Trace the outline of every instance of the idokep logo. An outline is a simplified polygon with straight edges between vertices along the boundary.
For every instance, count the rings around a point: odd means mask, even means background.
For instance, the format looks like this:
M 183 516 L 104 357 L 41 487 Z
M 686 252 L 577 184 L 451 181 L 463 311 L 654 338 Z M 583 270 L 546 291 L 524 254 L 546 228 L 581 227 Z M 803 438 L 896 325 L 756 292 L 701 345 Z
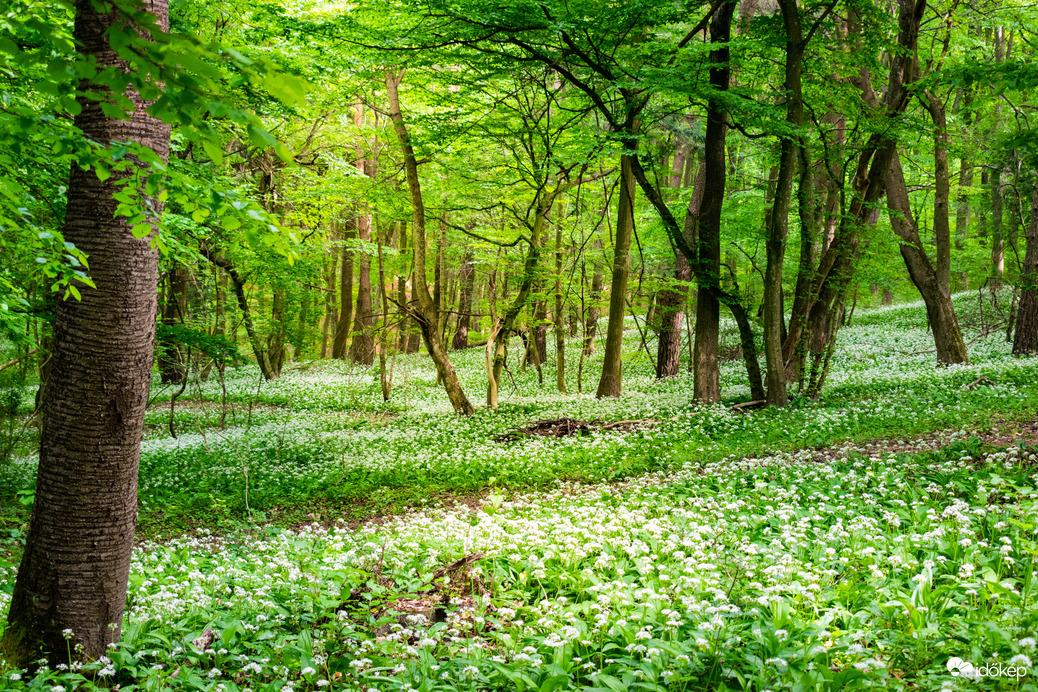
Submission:
M 959 657 L 951 657 L 946 664 L 948 670 L 952 676 L 961 676 L 967 679 L 977 680 L 987 677 L 1007 677 L 1019 679 L 1029 674 L 1029 666 L 1023 665 L 1016 665 L 1016 658 L 1024 658 L 1028 664 L 1030 660 L 1025 657 L 1021 656 L 1013 659 L 1009 665 L 1000 662 L 982 666 L 977 666 Z

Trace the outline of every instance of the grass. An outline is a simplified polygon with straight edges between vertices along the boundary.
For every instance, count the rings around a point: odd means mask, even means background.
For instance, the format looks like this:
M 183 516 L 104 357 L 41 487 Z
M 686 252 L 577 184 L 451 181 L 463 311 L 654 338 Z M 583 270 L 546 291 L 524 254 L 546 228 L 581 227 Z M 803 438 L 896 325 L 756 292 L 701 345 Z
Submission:
M 997 335 L 972 345 L 970 366 L 935 368 L 931 347 L 920 305 L 861 312 L 845 330 L 822 400 L 797 399 L 786 410 L 732 411 L 730 405 L 749 396 L 740 362 L 723 363 L 724 405 L 694 406 L 688 376 L 659 382 L 630 331 L 621 399 L 598 402 L 591 394 L 559 394 L 513 364 L 515 387 L 502 391 L 502 407 L 463 419 L 453 416 L 424 358 L 402 357 L 392 402 L 382 403 L 375 371 L 326 362 L 305 365 L 263 385 L 253 367 L 228 372 L 229 425 L 218 429 L 220 386 L 214 380 L 190 389 L 175 413 L 176 439 L 168 433 L 168 394 L 156 387 L 141 464 L 140 523 L 123 644 L 105 660 L 76 671 L 51 667 L 35 677 L 9 670 L 2 679 L 7 687 L 245 690 L 720 689 L 1035 689 L 1036 565 L 1038 449 L 985 447 L 974 434 L 989 428 L 1005 429 L 1038 419 L 1038 361 L 1013 359 Z M 24 513 L 14 493 L 30 493 L 35 461 L 25 456 L 4 470 L 9 537 L 0 556 L 0 582 L 12 588 Z M 562 416 L 583 420 L 652 420 L 652 427 L 563 438 L 493 439 L 535 421 Z M 947 663 L 954 655 L 979 667 L 992 663 L 1029 669 L 1021 678 L 949 674 Z M 454 359 L 471 399 L 481 398 L 483 354 L 474 349 Z M 972 298 L 959 297 L 966 323 Z M 600 364 L 592 357 L 584 373 L 597 373 Z

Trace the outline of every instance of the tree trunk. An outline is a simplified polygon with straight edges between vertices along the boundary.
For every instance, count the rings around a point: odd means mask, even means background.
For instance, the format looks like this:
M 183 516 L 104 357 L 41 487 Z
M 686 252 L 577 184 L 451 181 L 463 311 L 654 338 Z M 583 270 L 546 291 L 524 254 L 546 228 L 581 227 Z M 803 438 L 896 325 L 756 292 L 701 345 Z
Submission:
M 213 252 L 203 245 L 200 252 L 215 265 L 224 269 L 230 278 L 239 308 L 242 312 L 244 324 L 249 341 L 261 372 L 266 380 L 276 379 L 278 375 L 270 365 L 267 351 L 261 341 L 256 331 L 245 292 L 245 284 L 243 279 L 230 261 L 221 255 Z
M 34 505 L 0 650 L 10 666 L 25 666 L 45 655 L 53 665 L 69 658 L 69 651 L 83 645 L 73 658 L 92 661 L 105 654 L 109 644 L 119 639 L 124 610 L 137 507 L 137 472 L 152 363 L 156 319 L 158 254 L 148 238 L 134 238 L 126 215 L 115 216 L 121 173 L 101 182 L 95 172 L 73 166 L 68 189 L 64 238 L 88 255 L 95 289 L 79 284 L 82 300 L 68 299 L 57 302 L 53 329 L 52 374 L 44 393 L 41 440 Z M 128 121 L 105 117 L 98 100 L 80 98 L 81 113 L 73 121 L 87 138 L 104 146 L 114 142 L 138 142 L 152 149 L 164 161 L 168 159 L 169 126 L 148 115 L 138 93 L 128 92 L 135 108 Z M 77 3 L 74 33 L 78 48 L 103 68 L 111 66 L 118 73 L 127 68 L 110 47 L 105 32 L 120 19 L 116 13 L 98 14 L 93 3 L 81 0 Z M 164 0 L 143 0 L 143 10 L 154 15 L 159 29 L 168 28 L 168 6 Z M 162 205 L 158 198 L 146 202 L 150 221 L 157 224 Z M 67 629 L 73 633 L 69 642 L 62 634 Z
M 631 155 L 624 153 L 621 157 L 620 190 L 618 205 L 610 299 L 609 315 L 603 369 L 596 394 L 598 398 L 620 396 L 622 384 L 622 350 L 625 304 L 629 267 L 630 248 L 634 229 L 633 204 L 634 200 L 634 181 L 631 166 Z M 636 148 L 637 140 L 625 142 L 626 149 Z
M 533 227 L 531 231 L 529 248 L 525 260 L 518 293 L 501 320 L 501 324 L 492 327 L 493 335 L 487 346 L 487 352 L 491 360 L 488 371 L 488 382 L 487 405 L 497 409 L 500 384 L 504 369 L 508 341 L 515 330 L 516 320 L 528 300 L 536 275 L 540 252 L 541 238 L 554 197 L 543 190 L 537 206 Z
M 783 356 L 783 338 L 786 331 L 783 310 L 783 267 L 793 186 L 800 144 L 794 136 L 782 137 L 780 148 L 780 162 L 774 203 L 769 217 L 763 307 L 764 339 L 767 379 L 767 401 L 770 406 L 785 406 L 788 402 L 785 360 Z M 801 69 L 804 44 L 799 13 L 796 0 L 779 0 L 786 38 L 785 82 L 786 122 L 794 132 L 803 124 L 803 102 L 801 84 Z
M 948 272 L 944 278 L 950 278 L 950 269 L 948 264 L 933 266 L 926 253 L 911 210 L 908 192 L 899 158 L 895 152 L 886 176 L 886 188 L 891 226 L 900 240 L 899 247 L 912 281 L 919 291 L 924 301 L 936 348 L 938 364 L 968 363 L 968 356 L 951 300 L 947 282 L 942 283 L 939 272 L 942 268 Z M 949 256 L 951 241 L 948 222 L 948 186 L 941 183 L 940 166 L 938 162 L 938 178 L 934 212 L 934 228 L 943 230 L 938 232 L 938 257 Z
M 187 315 L 187 291 L 189 276 L 187 268 L 175 261 L 167 276 L 166 289 L 161 312 L 161 319 L 164 326 L 169 327 L 179 324 L 184 325 Z M 174 339 L 166 338 L 161 342 L 158 364 L 162 384 L 181 384 L 187 379 L 187 365 L 182 347 Z
M 675 286 L 658 293 L 660 327 L 657 343 L 656 374 L 657 379 L 677 376 L 680 370 L 681 338 L 685 317 L 685 307 L 688 296 L 687 282 L 692 278 L 691 265 L 679 248 L 675 253 Z M 689 207 L 699 214 L 705 183 L 705 168 L 701 167 L 698 175 L 696 175 Z M 693 238 L 685 238 L 689 243 L 693 242 Z
M 553 325 L 556 339 L 556 370 L 557 390 L 562 393 L 566 393 L 565 372 L 565 345 L 566 329 L 564 311 L 564 303 L 562 287 L 563 245 L 561 224 L 556 223 L 555 250 L 555 271 Z
M 367 365 L 373 364 L 375 353 L 374 331 L 376 320 L 373 313 L 370 256 L 367 252 L 361 252 L 357 257 L 358 270 L 356 307 L 352 338 L 349 353 L 352 362 Z M 356 167 L 359 174 L 374 179 L 377 173 L 376 160 L 367 160 L 364 139 L 358 133 L 355 151 Z M 372 219 L 370 208 L 365 204 L 358 209 L 357 222 L 357 233 L 360 241 L 370 242 Z M 353 109 L 353 123 L 358 130 L 363 124 L 363 112 L 361 103 L 356 103 Z
M 375 352 L 374 337 L 375 318 L 372 309 L 372 289 L 370 277 L 370 256 L 365 252 L 360 252 L 357 261 L 358 270 L 356 307 L 353 330 L 353 337 L 349 351 L 352 362 L 367 365 L 373 364 Z M 358 236 L 361 241 L 370 241 L 371 216 L 362 214 L 358 218 Z
M 272 330 L 267 339 L 267 360 L 270 376 L 266 379 L 275 379 L 280 376 L 286 357 L 287 325 L 286 302 L 286 291 L 284 287 L 278 285 L 273 291 L 271 312 L 272 324 Z
M 345 359 L 349 353 L 347 349 L 353 315 L 353 253 L 348 244 L 356 235 L 357 219 L 356 214 L 350 214 L 346 221 L 344 231 L 339 238 L 344 242 L 341 249 L 339 290 L 340 306 L 332 348 L 332 357 L 336 359 Z
M 996 291 L 1002 287 L 1004 272 L 1004 237 L 1003 214 L 1003 202 L 1001 188 L 1001 168 L 996 167 L 992 174 L 990 185 L 990 197 L 992 221 L 992 233 L 991 266 L 990 274 L 991 280 L 991 290 Z
M 693 397 L 696 402 L 709 403 L 720 401 L 719 350 L 719 327 L 720 305 L 716 292 L 709 289 L 720 285 L 720 228 L 726 181 L 725 142 L 728 128 L 727 111 L 717 98 L 708 100 L 704 153 L 704 163 L 706 180 L 701 210 L 698 216 L 697 243 L 698 266 L 693 267 L 700 290 L 698 295 L 693 360 Z M 715 14 L 710 26 L 711 42 L 718 45 L 710 53 L 710 84 L 719 92 L 727 91 L 731 78 L 728 43 L 731 37 L 731 27 L 734 5 L 726 2 Z
M 1020 274 L 1021 291 L 1016 320 L 1016 330 L 1013 345 L 1013 354 L 1017 356 L 1035 353 L 1038 349 L 1038 183 L 1034 183 L 1032 190 L 1030 220 L 1025 240 L 1026 245 L 1024 262 Z
M 583 352 L 586 357 L 594 352 L 597 326 L 600 315 L 600 310 L 599 306 L 604 286 L 601 264 L 597 259 L 592 259 L 592 278 L 588 303 L 584 324 L 584 335 Z M 595 250 L 602 250 L 601 241 L 595 241 Z
M 440 311 L 433 301 L 427 285 L 425 210 L 418 176 L 417 163 L 400 107 L 398 87 L 403 75 L 389 72 L 385 78 L 390 104 L 390 116 L 403 153 L 409 191 L 413 208 L 414 289 L 417 298 L 416 305 L 409 310 L 418 322 L 429 353 L 455 412 L 462 415 L 471 415 L 476 411 L 465 395 L 441 338 Z
M 453 350 L 468 349 L 468 333 L 470 328 L 471 314 L 473 307 L 473 297 L 475 282 L 475 269 L 474 258 L 471 250 L 466 250 L 461 264 L 459 280 L 460 284 L 459 312 L 457 322 L 457 328 L 453 337 L 451 346 Z

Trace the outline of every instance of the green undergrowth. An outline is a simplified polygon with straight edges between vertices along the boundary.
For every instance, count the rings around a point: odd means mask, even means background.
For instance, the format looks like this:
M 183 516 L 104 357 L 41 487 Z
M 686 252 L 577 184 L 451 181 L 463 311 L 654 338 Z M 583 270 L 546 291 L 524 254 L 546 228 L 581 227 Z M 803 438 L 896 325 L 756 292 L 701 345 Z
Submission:
M 140 544 L 135 551 L 123 643 L 103 660 L 74 671 L 54 662 L 30 683 L 34 688 L 239 691 L 335 690 L 538 690 L 827 690 L 867 688 L 929 690 L 1034 690 L 1038 541 L 1038 448 L 1021 446 L 995 450 L 955 433 L 913 443 L 923 451 L 900 453 L 849 444 L 820 458 L 812 451 L 682 465 L 609 484 L 558 483 L 551 491 L 490 495 L 479 509 L 420 510 L 378 525 L 310 524 L 291 532 L 276 527 L 194 535 Z M 950 676 L 947 665 L 954 656 L 986 671 L 997 665 L 1029 671 L 1021 677 Z M 27 683 L 8 674 L 3 679 L 8 689 Z
M 686 464 L 922 434 L 938 430 L 982 430 L 998 417 L 1001 426 L 1034 419 L 1038 410 L 1038 359 L 1013 359 L 1004 340 L 995 334 L 972 345 L 970 366 L 936 367 L 920 304 L 859 311 L 854 323 L 840 331 L 840 344 L 822 396 L 817 402 L 795 397 L 787 408 L 733 412 L 731 405 L 749 399 L 741 361 L 722 362 L 723 404 L 700 406 L 690 401 L 691 379 L 684 367 L 680 377 L 659 381 L 634 329 L 627 331 L 623 397 L 600 401 L 588 392 L 600 367 L 601 346 L 584 365 L 578 394 L 576 342 L 570 345 L 566 395 L 556 391 L 554 369 L 546 368 L 542 385 L 532 367 L 523 371 L 514 356 L 498 410 L 482 408 L 466 419 L 453 414 L 425 356 L 401 356 L 396 367 L 393 397 L 383 402 L 376 370 L 329 360 L 290 366 L 278 381 L 262 383 L 255 368 L 229 369 L 222 386 L 214 373 L 205 383 L 192 383 L 176 403 L 170 436 L 169 387 L 156 386 L 147 418 L 140 473 L 140 534 L 144 537 L 257 523 L 291 526 L 311 519 L 340 517 L 354 522 L 503 489 L 514 491 L 550 488 L 559 480 L 587 483 L 609 482 Z M 641 427 L 560 438 L 528 437 L 501 440 L 534 421 L 557 418 L 585 421 L 641 420 Z M 24 520 L 36 468 L 32 456 L 4 467 L 5 520 L 13 526 Z M 482 348 L 451 354 L 470 398 L 477 401 L 485 386 Z M 964 322 L 969 323 L 974 296 L 959 296 Z M 726 339 L 736 338 L 727 324 Z
M 554 371 L 544 371 L 544 384 L 513 360 L 500 408 L 461 418 L 451 413 L 432 370 L 421 356 L 400 357 L 392 401 L 382 402 L 374 370 L 334 362 L 295 365 L 274 383 L 262 383 L 253 367 L 227 371 L 225 382 L 193 384 L 178 401 L 169 434 L 168 390 L 156 385 L 140 464 L 140 536 L 133 557 L 124 640 L 105 659 L 83 666 L 52 660 L 40 672 L 0 671 L 0 688 L 291 692 L 329 690 L 475 692 L 477 690 L 1036 690 L 1033 663 L 1038 657 L 1038 448 L 984 445 L 978 434 L 1033 435 L 1038 410 L 1038 359 L 1014 359 L 999 335 L 971 345 L 971 365 L 936 368 L 920 305 L 862 312 L 843 330 L 827 386 L 818 402 L 797 398 L 786 409 L 732 410 L 749 397 L 742 366 L 737 360 L 721 364 L 724 403 L 701 407 L 691 402 L 688 375 L 659 382 L 634 330 L 627 332 L 623 395 L 600 401 L 579 389 L 571 362 L 567 394 L 554 391 Z M 4 526 L 0 527 L 0 609 L 7 605 L 22 543 L 36 460 L 23 456 L 3 469 Z M 588 435 L 544 437 L 516 433 L 537 420 L 569 418 L 587 424 Z M 452 354 L 470 398 L 482 391 L 483 355 L 480 349 Z M 601 348 L 583 365 L 585 392 L 600 367 Z M 980 675 L 1009 666 L 1026 676 Z M 954 658 L 976 667 L 951 675 Z

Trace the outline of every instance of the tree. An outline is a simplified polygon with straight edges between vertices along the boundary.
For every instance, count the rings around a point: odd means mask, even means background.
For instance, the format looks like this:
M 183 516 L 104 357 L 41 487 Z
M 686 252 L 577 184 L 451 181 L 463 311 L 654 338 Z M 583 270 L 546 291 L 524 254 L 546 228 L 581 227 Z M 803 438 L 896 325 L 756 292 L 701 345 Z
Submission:
M 96 289 L 80 288 L 82 300 L 61 299 L 55 309 L 51 378 L 44 395 L 42 436 L 34 507 L 1 647 L 9 663 L 23 666 L 43 655 L 54 658 L 67 656 L 66 629 L 85 658 L 98 658 L 120 635 L 137 511 L 137 470 L 152 361 L 157 307 L 158 253 L 148 238 L 135 237 L 128 217 L 116 216 L 118 181 L 139 172 L 147 176 L 147 164 L 135 157 L 133 170 L 111 176 L 73 166 L 68 189 L 64 236 L 87 254 Z M 81 95 L 75 124 L 88 138 L 102 146 L 124 143 L 139 144 L 164 161 L 168 158 L 170 127 L 146 112 L 142 96 L 132 89 L 118 95 L 94 85 L 94 99 Z M 167 0 L 146 0 L 132 22 L 114 8 L 102 13 L 90 0 L 77 1 L 74 35 L 84 56 L 103 67 L 127 68 L 108 41 L 112 33 L 134 31 L 146 36 L 168 28 Z M 117 95 L 132 101 L 132 113 L 125 119 L 109 117 L 101 106 Z M 161 202 L 153 196 L 149 200 L 149 222 L 161 211 Z
M 1030 208 L 1030 220 L 1026 234 L 1025 245 L 1025 255 L 1021 269 L 1021 295 L 1017 318 L 1015 335 L 1013 345 L 1013 354 L 1019 356 L 1038 352 L 1038 181 L 1032 184 Z
M 418 164 L 408 130 L 401 111 L 398 87 L 403 77 L 402 73 L 387 72 L 385 80 L 390 104 L 390 116 L 403 154 L 408 186 L 413 209 L 413 249 L 416 302 L 407 304 L 408 313 L 417 321 L 430 356 L 436 367 L 455 412 L 462 415 L 470 415 L 476 412 L 464 393 L 444 343 L 441 323 L 442 315 L 428 288 L 426 254 L 427 250 L 426 217 L 418 171 Z

